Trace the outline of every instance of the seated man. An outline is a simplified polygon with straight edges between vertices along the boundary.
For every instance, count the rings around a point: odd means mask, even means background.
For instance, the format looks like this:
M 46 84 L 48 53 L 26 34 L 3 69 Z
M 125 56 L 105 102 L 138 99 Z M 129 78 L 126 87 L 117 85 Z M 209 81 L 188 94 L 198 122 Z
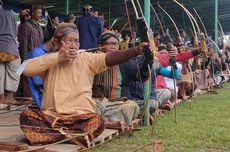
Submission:
M 50 29 L 50 30 L 44 38 L 44 45 L 41 45 L 33 49 L 28 53 L 28 57 L 29 59 L 41 56 L 50 52 L 53 52 L 55 49 L 52 42 L 53 42 L 53 40 L 54 30 Z M 32 77 L 28 77 L 29 87 L 31 95 L 33 99 L 39 108 L 41 107 L 42 97 L 43 84 L 42 79 L 38 76 L 34 76 Z
M 105 129 L 105 122 L 103 118 L 99 113 L 99 109 L 97 108 L 96 103 L 92 98 L 92 91 L 93 79 L 95 75 L 104 71 L 111 66 L 122 63 L 130 59 L 135 57 L 143 52 L 143 47 L 149 43 L 142 43 L 139 47 L 123 51 L 117 51 L 109 53 L 96 54 L 90 53 L 78 53 L 79 45 L 79 38 L 77 29 L 75 25 L 70 23 L 63 23 L 58 26 L 54 34 L 54 40 L 53 42 L 57 52 L 46 54 L 42 56 L 28 60 L 28 63 L 25 68 L 23 74 L 27 76 L 32 76 L 39 75 L 43 79 L 44 85 L 44 91 L 42 103 L 40 111 L 28 109 L 22 112 L 20 116 L 20 123 L 22 130 L 29 141 L 32 145 L 37 144 L 46 144 L 58 141 L 64 139 L 66 134 L 69 135 L 74 135 L 74 133 L 82 133 L 88 135 L 89 140 L 92 140 L 94 136 L 98 136 Z M 34 126 L 40 129 L 34 129 Z
M 171 93 L 169 89 L 164 88 L 160 89 L 161 88 L 155 89 L 155 76 L 161 75 L 166 77 L 173 78 L 173 75 L 171 70 L 168 70 L 168 69 L 161 66 L 158 66 L 160 67 L 154 70 L 152 68 L 151 73 L 151 90 L 149 104 L 150 111 L 151 115 L 154 111 L 154 110 L 160 108 L 168 110 L 172 107 L 171 103 L 169 100 L 171 96 Z M 143 98 L 144 100 L 143 93 L 143 88 L 141 83 L 136 81 L 137 82 L 134 82 L 130 83 L 131 97 L 131 99 L 137 100 L 137 102 L 141 109 L 144 109 L 144 105 Z M 179 76 L 177 68 L 174 68 L 175 78 L 177 79 Z M 139 60 L 139 65 L 142 65 L 142 63 L 140 59 Z M 156 95 L 157 93 L 157 97 Z
M 169 52 L 165 50 L 165 53 L 158 53 L 157 55 L 157 59 L 155 60 L 159 60 L 160 66 L 158 67 L 160 68 L 155 70 L 156 74 L 154 72 L 154 70 L 152 70 L 152 81 L 150 99 L 150 112 L 153 112 L 153 110 L 159 108 L 167 110 L 170 110 L 172 106 L 171 102 L 169 100 L 171 96 L 171 93 L 169 89 L 167 89 L 163 75 L 164 76 L 169 78 L 173 78 L 173 72 L 165 68 L 170 65 L 169 61 L 170 57 L 171 56 L 175 57 L 175 61 L 180 61 L 185 60 L 199 54 L 199 50 L 194 50 L 185 52 L 178 54 L 177 54 L 176 50 L 173 46 L 172 48 L 173 49 Z M 138 82 L 133 82 L 130 86 L 131 91 L 132 95 L 132 98 L 138 100 L 138 104 L 143 106 L 143 90 L 140 83 Z M 176 66 L 174 68 L 175 78 L 178 79 L 179 77 L 179 73 Z M 165 49 L 165 47 L 159 47 L 159 51 L 163 49 Z M 157 78 L 156 82 L 158 83 L 155 83 L 155 76 L 156 75 Z M 155 99 L 156 100 L 158 101 L 156 103 Z M 157 88 L 156 90 L 154 89 Z
M 175 58 L 176 62 L 184 62 L 186 63 L 182 63 L 182 70 L 179 84 L 178 89 L 179 90 L 178 93 L 180 97 L 180 94 L 184 94 L 184 90 L 185 91 L 183 88 L 187 88 L 188 92 L 192 92 L 190 94 L 193 92 L 189 90 L 193 90 L 192 87 L 192 78 L 190 73 L 188 70 L 187 60 L 196 56 L 200 53 L 200 50 L 198 49 L 193 49 L 178 53 L 175 50 Z M 160 50 L 158 50 L 159 52 L 157 56 L 157 57 L 159 60 L 160 65 L 164 66 L 162 67 L 167 67 L 170 65 L 169 62 L 169 53 L 166 49 L 166 47 L 162 46 Z M 158 77 L 157 75 L 157 81 L 158 83 L 156 87 L 158 90 L 158 88 L 162 89 L 167 88 L 166 84 L 165 79 L 164 77 L 159 75 Z M 174 91 L 171 91 L 172 95 L 171 100 L 175 102 L 176 96 L 174 93 Z M 181 82 L 185 82 L 186 83 L 181 83 Z M 183 93 L 181 93 L 182 91 Z M 186 72 L 183 72 L 184 71 Z M 185 74 L 186 73 L 188 74 Z
M 99 108 L 102 114 L 110 121 L 122 121 L 119 123 L 123 123 L 128 126 L 132 125 L 132 120 L 137 118 L 139 112 L 139 108 L 136 102 L 126 99 L 128 96 L 127 91 L 130 95 L 128 85 L 131 80 L 136 81 L 138 80 L 137 66 L 129 66 L 130 61 L 126 61 L 128 62 L 118 65 L 114 66 L 99 74 L 95 76 L 94 80 L 93 91 L 93 97 L 98 98 L 102 98 L 98 100 L 100 104 Z M 100 37 L 99 41 L 102 48 L 101 52 L 108 53 L 118 51 L 119 47 L 119 41 L 118 37 L 114 34 L 110 32 L 104 32 Z M 145 64 L 140 69 L 141 76 L 143 80 L 147 79 L 148 75 L 148 70 L 147 65 L 152 62 L 151 57 L 149 58 L 151 59 L 145 58 Z M 144 52 L 147 54 L 147 51 Z M 151 54 L 150 49 L 149 52 Z M 106 99 L 102 97 L 108 98 Z

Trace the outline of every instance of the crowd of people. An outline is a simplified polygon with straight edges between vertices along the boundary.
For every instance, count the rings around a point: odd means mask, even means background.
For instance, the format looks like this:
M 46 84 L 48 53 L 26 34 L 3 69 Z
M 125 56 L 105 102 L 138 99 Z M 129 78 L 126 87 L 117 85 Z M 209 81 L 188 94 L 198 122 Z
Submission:
M 215 87 L 220 87 L 223 83 L 228 81 L 230 73 L 229 69 L 230 63 L 230 49 L 226 48 L 216 54 L 213 45 L 209 40 L 205 41 L 207 47 L 204 49 L 201 44 L 204 42 L 194 36 L 189 44 L 186 40 L 187 36 L 185 30 L 180 30 L 180 35 L 174 42 L 169 35 L 162 36 L 157 32 L 153 32 L 153 37 L 157 50 L 152 50 L 148 42 L 138 42 L 139 38 L 135 31 L 131 31 L 122 33 L 104 26 L 103 18 L 98 17 L 98 12 L 93 10 L 92 6 L 86 4 L 82 9 L 82 16 L 77 17 L 73 14 L 69 14 L 61 24 L 58 15 L 50 15 L 46 26 L 44 29 L 38 24 L 42 16 L 42 7 L 39 5 L 34 5 L 29 9 L 22 10 L 19 15 L 21 24 L 17 27 L 16 17 L 13 12 L 3 9 L 3 2 L 0 0 L 0 21 L 1 25 L 0 34 L 0 105 L 5 108 L 10 105 L 19 103 L 13 98 L 18 89 L 19 82 L 23 92 L 22 97 L 32 97 L 33 101 L 37 106 L 37 108 L 29 108 L 23 111 L 20 116 L 20 120 L 21 128 L 31 145 L 52 143 L 65 138 L 64 134 L 50 134 L 64 132 L 68 134 L 75 133 L 85 133 L 90 141 L 102 133 L 105 128 L 109 128 L 124 129 L 125 126 L 132 126 L 134 120 L 141 117 L 145 109 L 149 108 L 150 116 L 158 109 L 171 110 L 177 98 L 186 100 L 203 90 L 211 90 Z M 145 107 L 143 83 L 149 79 L 150 81 L 150 88 L 149 107 Z M 18 75 L 17 71 L 23 61 L 24 66 L 22 75 Z M 78 52 L 79 49 L 84 50 L 94 50 L 94 52 Z M 42 127 L 39 129 L 35 129 L 31 126 Z M 85 140 L 80 140 L 84 144 Z

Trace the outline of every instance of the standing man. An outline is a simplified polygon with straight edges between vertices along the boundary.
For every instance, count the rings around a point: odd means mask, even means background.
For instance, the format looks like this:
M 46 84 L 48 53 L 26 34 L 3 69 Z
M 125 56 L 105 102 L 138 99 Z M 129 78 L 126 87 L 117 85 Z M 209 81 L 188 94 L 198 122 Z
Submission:
M 3 8 L 3 2 L 0 0 L 0 21 L 1 25 L 0 32 L 0 104 L 12 104 L 16 103 L 16 101 L 13 97 L 14 94 L 17 90 L 19 82 L 19 75 L 15 74 L 20 65 L 20 60 L 16 42 L 17 25 L 16 18 L 15 14 L 11 11 L 5 10 Z
M 49 17 L 47 25 L 45 29 L 44 34 L 44 39 L 47 39 L 45 37 L 49 37 L 49 35 L 53 33 L 56 28 L 60 23 L 59 17 L 55 14 L 50 14 L 50 17 Z
M 41 19 L 42 15 L 42 7 L 39 5 L 33 5 L 30 12 L 31 12 L 31 19 L 27 22 L 25 24 L 23 29 L 21 29 L 21 31 L 23 39 L 20 43 L 20 53 L 22 60 L 28 59 L 27 58 L 28 52 L 32 50 L 34 48 L 39 46 L 39 44 L 43 43 L 43 32 L 41 27 L 39 24 L 39 20 Z
M 77 26 L 79 31 L 80 43 L 80 49 L 96 48 L 98 45 L 98 43 L 99 37 L 104 30 L 103 27 L 102 21 L 98 18 L 94 16 L 91 16 L 91 12 L 93 11 L 92 6 L 88 5 L 85 5 L 83 8 L 83 14 L 82 16 L 78 18 L 77 22 Z
M 68 14 L 66 17 L 64 22 L 71 23 L 75 23 L 76 17 L 74 14 Z
M 21 50 L 21 45 L 20 45 L 23 40 L 24 42 L 24 36 L 23 38 L 24 34 L 24 29 L 25 29 L 24 27 L 26 23 L 27 22 L 29 22 L 27 21 L 31 19 L 30 13 L 31 14 L 29 9 L 23 9 L 25 10 L 21 10 L 19 14 L 20 22 L 19 26 L 18 27 L 18 36 L 19 48 L 17 49 Z
M 19 49 L 20 55 L 22 60 L 26 60 L 28 57 L 28 52 L 29 52 L 34 48 L 38 47 L 39 45 L 43 43 L 43 32 L 41 27 L 39 24 L 39 20 L 41 19 L 42 15 L 42 7 L 39 5 L 33 5 L 30 12 L 31 14 L 31 19 L 27 22 L 25 22 L 23 27 L 21 27 L 20 31 L 20 35 L 22 38 L 19 44 Z M 28 86 L 27 78 L 26 78 L 23 76 L 22 75 L 21 81 L 23 89 L 23 96 L 26 97 L 30 97 L 30 92 Z

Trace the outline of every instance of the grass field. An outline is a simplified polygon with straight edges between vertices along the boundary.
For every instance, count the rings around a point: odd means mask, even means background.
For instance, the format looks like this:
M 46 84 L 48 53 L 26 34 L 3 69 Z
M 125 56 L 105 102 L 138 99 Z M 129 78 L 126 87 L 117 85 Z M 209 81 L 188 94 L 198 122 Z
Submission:
M 139 148 L 156 140 L 161 140 L 161 151 L 170 152 L 230 152 L 230 85 L 228 82 L 223 89 L 219 89 L 217 95 L 201 95 L 195 98 L 194 98 L 192 102 L 185 102 L 181 104 L 177 107 L 177 123 L 173 123 L 173 116 L 174 110 L 163 114 L 163 116 L 159 116 L 153 126 L 147 127 L 142 127 L 141 131 L 134 132 L 130 139 L 128 133 L 122 135 L 116 138 L 111 141 L 100 146 L 94 149 L 93 151 L 98 152 L 131 152 Z M 153 146 L 149 146 L 139 151 L 153 151 Z M 150 135 L 153 127 L 153 132 L 152 136 Z

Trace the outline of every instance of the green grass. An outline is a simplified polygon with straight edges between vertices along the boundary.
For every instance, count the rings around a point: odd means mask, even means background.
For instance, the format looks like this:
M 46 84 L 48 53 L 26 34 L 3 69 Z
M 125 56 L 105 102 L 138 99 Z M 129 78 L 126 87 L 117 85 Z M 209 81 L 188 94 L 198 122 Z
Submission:
M 192 103 L 185 102 L 177 107 L 177 123 L 173 123 L 173 118 L 174 110 L 163 114 L 163 116 L 158 116 L 157 120 L 152 126 L 148 127 L 142 127 L 142 131 L 134 132 L 130 139 L 127 133 L 120 136 L 107 143 L 104 144 L 92 150 L 98 152 L 131 152 L 146 144 L 148 144 L 156 140 L 161 140 L 161 150 L 167 152 L 230 152 L 230 84 L 226 84 L 223 89 L 218 90 L 218 95 L 201 95 L 193 99 Z M 153 146 L 149 146 L 139 151 L 153 151 Z M 153 127 L 153 136 L 151 136 L 151 131 Z

